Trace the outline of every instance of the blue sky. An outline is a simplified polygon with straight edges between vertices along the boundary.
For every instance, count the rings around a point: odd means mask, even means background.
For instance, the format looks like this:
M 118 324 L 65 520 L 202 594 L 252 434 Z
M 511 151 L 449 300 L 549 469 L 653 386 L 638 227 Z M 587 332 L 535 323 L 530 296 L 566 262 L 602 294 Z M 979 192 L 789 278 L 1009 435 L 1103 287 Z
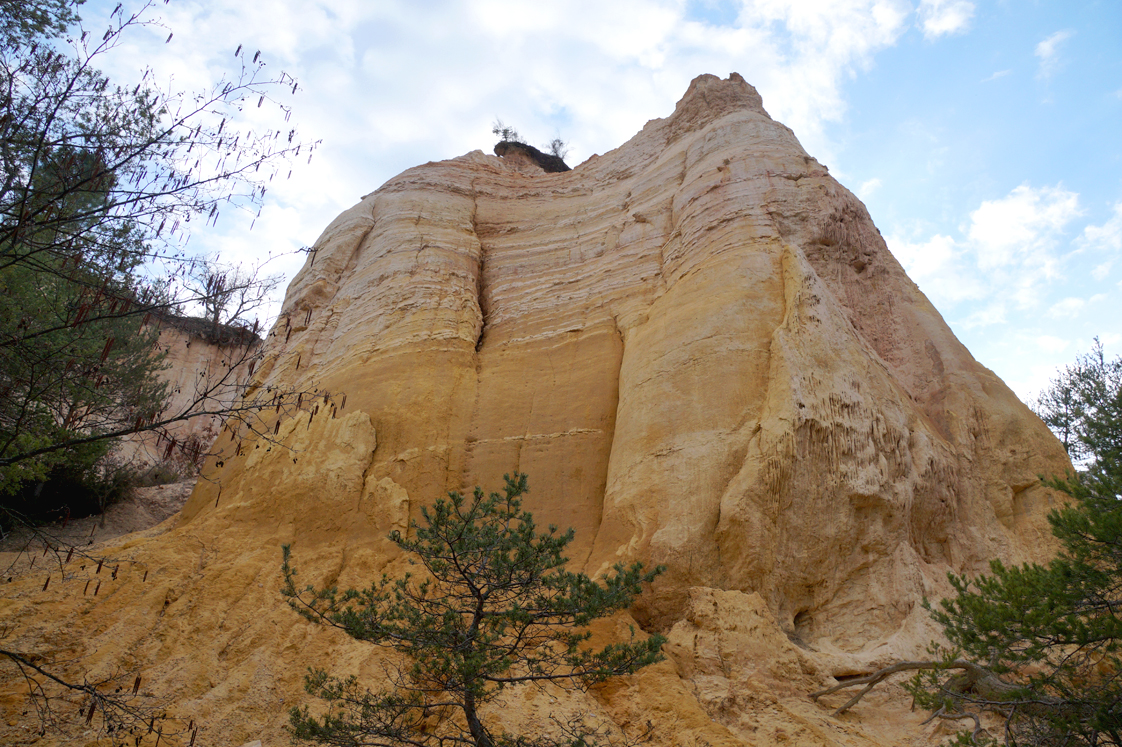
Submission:
M 891 249 L 973 353 L 1027 400 L 1099 335 L 1112 357 L 1122 348 L 1122 3 L 1018 0 L 544 0 L 329 0 L 172 0 L 153 9 L 174 32 L 139 30 L 102 65 L 114 79 L 133 80 L 144 64 L 169 85 L 197 89 L 229 72 L 237 44 L 262 51 L 272 68 L 298 77 L 302 89 L 290 101 L 304 136 L 324 141 L 314 160 L 276 188 L 251 232 L 248 218 L 223 217 L 214 230 L 193 235 L 191 245 L 241 262 L 310 244 L 333 217 L 406 167 L 493 146 L 490 125 L 497 116 L 539 145 L 558 135 L 570 141 L 570 165 L 617 147 L 653 118 L 667 116 L 696 74 L 738 72 L 759 89 L 770 114 L 794 129 L 804 146 L 865 202 Z M 81 11 L 90 29 L 100 29 L 117 0 L 90 0 Z M 301 261 L 293 257 L 273 263 L 290 277 Z M 242 125 L 268 126 L 261 112 L 249 111 Z
M 835 146 L 843 181 L 861 195 L 890 246 L 975 355 L 1009 382 L 1024 397 L 1040 389 L 1053 367 L 1086 350 L 1096 334 L 1106 342 L 1108 353 L 1119 354 L 1122 325 L 1122 266 L 1119 242 L 1122 237 L 1122 6 L 1116 3 L 979 3 L 966 32 L 933 42 L 914 27 L 878 55 L 872 68 L 845 84 L 846 116 L 825 129 Z

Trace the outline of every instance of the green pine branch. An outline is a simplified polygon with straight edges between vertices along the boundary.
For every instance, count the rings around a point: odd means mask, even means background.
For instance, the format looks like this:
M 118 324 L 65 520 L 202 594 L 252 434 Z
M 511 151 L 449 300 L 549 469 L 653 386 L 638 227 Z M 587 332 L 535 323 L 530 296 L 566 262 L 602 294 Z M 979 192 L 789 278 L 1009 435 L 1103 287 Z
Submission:
M 505 476 L 504 492 L 485 495 L 479 487 L 468 497 L 455 492 L 424 510 L 408 536 L 395 531 L 389 539 L 413 556 L 420 572 L 395 579 L 384 575 L 364 589 L 297 587 L 289 546 L 283 548 L 283 593 L 292 608 L 310 622 L 336 627 L 358 640 L 392 648 L 402 655 L 391 690 L 370 691 L 354 678 L 338 679 L 319 669 L 309 670 L 305 690 L 329 704 L 327 713 L 316 717 L 305 707 L 291 712 L 291 731 L 296 738 L 328 744 L 399 745 L 592 745 L 594 727 L 581 735 L 567 727 L 561 740 L 491 733 L 481 720 L 480 710 L 508 686 L 550 682 L 581 689 L 615 676 L 629 674 L 661 659 L 662 636 L 635 637 L 598 648 L 589 645 L 589 623 L 630 606 L 637 595 L 663 571 L 661 567 L 646 572 L 641 564 L 617 565 L 600 581 L 566 570 L 565 547 L 574 539 L 574 531 L 538 530 L 530 513 L 522 511 L 520 497 L 528 490 L 526 475 Z

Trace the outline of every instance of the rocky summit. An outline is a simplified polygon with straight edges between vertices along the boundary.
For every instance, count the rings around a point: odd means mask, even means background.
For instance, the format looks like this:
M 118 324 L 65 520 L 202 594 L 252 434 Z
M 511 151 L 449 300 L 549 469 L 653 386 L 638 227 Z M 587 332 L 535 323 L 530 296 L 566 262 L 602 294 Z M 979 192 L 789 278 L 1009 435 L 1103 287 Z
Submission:
M 281 544 L 290 543 L 304 582 L 360 586 L 406 563 L 387 536 L 448 490 L 497 489 L 505 472 L 526 472 L 532 488 L 525 506 L 540 524 L 575 528 L 571 567 L 593 575 L 632 559 L 667 568 L 633 608 L 596 629 L 603 642 L 635 628 L 668 635 L 665 661 L 585 693 L 555 688 L 512 688 L 485 717 L 509 728 L 549 729 L 549 715 L 586 714 L 650 746 L 927 744 L 946 725 L 921 723 L 899 691 L 884 687 L 842 717 L 806 694 L 839 678 L 920 653 L 935 633 L 920 600 L 948 593 L 947 572 L 981 572 L 992 557 L 1015 562 L 1045 558 L 1053 545 L 1044 514 L 1057 502 L 1036 477 L 1069 466 L 1062 446 L 998 378 L 970 355 L 887 249 L 863 204 L 804 151 L 792 131 L 769 117 L 755 88 L 736 75 L 697 77 L 669 117 L 651 121 L 625 145 L 564 172 L 548 173 L 529 160 L 473 153 L 408 169 L 328 225 L 291 286 L 253 384 L 330 392 L 331 404 L 279 420 L 269 440 L 219 436 L 219 448 L 179 518 L 101 550 L 120 569 L 95 597 L 82 592 L 92 564 L 49 586 L 33 573 L 6 585 L 0 609 L 11 643 L 80 677 L 139 671 L 148 690 L 199 727 L 197 745 L 286 744 L 287 709 L 308 701 L 300 680 L 310 664 L 382 683 L 384 651 L 299 619 L 279 596 Z M 0 723 L 5 744 L 31 738 L 35 715 L 32 711 Z M 4 715 L 26 709 L 21 682 L 1 685 Z

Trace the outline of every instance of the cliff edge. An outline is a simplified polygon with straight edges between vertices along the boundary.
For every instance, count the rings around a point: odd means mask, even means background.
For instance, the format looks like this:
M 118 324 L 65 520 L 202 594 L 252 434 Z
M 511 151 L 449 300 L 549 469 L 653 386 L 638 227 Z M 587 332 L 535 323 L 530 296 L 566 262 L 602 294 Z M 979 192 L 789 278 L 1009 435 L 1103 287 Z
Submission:
M 769 117 L 756 90 L 736 75 L 698 77 L 668 118 L 653 120 L 625 145 L 562 173 L 528 173 L 481 151 L 404 171 L 331 222 L 291 286 L 254 383 L 331 391 L 342 404 L 335 412 L 283 420 L 276 427 L 282 449 L 261 440 L 212 459 L 177 523 L 106 550 L 128 566 L 94 599 L 33 579 L 11 585 L 1 613 L 25 643 L 97 668 L 126 663 L 202 725 L 203 744 L 283 743 L 287 706 L 304 701 L 299 679 L 310 663 L 378 679 L 379 651 L 305 624 L 278 596 L 280 544 L 289 543 L 307 582 L 358 585 L 403 561 L 384 537 L 445 491 L 498 487 L 505 472 L 528 472 L 531 491 L 525 505 L 541 525 L 574 526 L 573 565 L 592 574 L 630 559 L 668 567 L 639 604 L 598 632 L 607 639 L 632 623 L 668 633 L 667 661 L 586 694 L 547 689 L 514 693 L 489 716 L 514 728 L 577 709 L 604 719 L 653 745 L 920 744 L 931 735 L 898 695 L 880 693 L 840 720 L 805 696 L 818 685 L 921 650 L 933 633 L 919 600 L 946 592 L 946 572 L 980 572 L 991 557 L 1015 562 L 1046 557 L 1052 542 L 1044 515 L 1054 500 L 1036 478 L 1069 465 L 1058 441 L 994 374 L 974 360 L 890 253 L 863 205 L 802 148 L 792 131 Z

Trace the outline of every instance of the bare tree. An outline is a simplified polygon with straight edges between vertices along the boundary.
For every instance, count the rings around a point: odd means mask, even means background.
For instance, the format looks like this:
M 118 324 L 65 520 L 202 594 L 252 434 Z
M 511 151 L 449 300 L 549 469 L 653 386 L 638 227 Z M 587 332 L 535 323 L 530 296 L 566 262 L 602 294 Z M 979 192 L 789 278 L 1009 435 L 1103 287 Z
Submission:
M 263 266 L 253 267 L 224 264 L 218 256 L 204 258 L 192 267 L 184 283 L 188 298 L 194 299 L 203 309 L 204 317 L 211 325 L 213 334 L 217 336 L 222 326 L 252 327 L 251 315 L 260 310 L 270 301 L 271 296 L 284 278 L 278 274 L 267 275 L 263 273 Z
M 492 133 L 500 137 L 501 141 L 506 142 L 513 142 L 525 144 L 525 140 L 514 127 L 508 126 L 503 123 L 501 119 L 496 118 L 492 125 Z
M 564 160 L 570 149 L 567 143 L 559 137 L 554 137 L 544 149 L 550 154 Z
M 204 265 L 183 251 L 191 226 L 212 226 L 225 206 L 259 211 L 271 179 L 289 169 L 292 158 L 311 154 L 316 144 L 297 141 L 295 128 L 260 131 L 235 126 L 244 107 L 276 106 L 288 118 L 289 109 L 274 97 L 299 87 L 288 74 L 266 77 L 260 51 L 234 50 L 237 71 L 196 95 L 158 87 L 150 70 L 133 86 L 114 85 L 95 66 L 135 28 L 160 24 L 146 17 L 150 3 L 131 15 L 117 5 L 110 27 L 99 33 L 73 26 L 67 53 L 29 33 L 0 47 L 0 286 L 13 301 L 0 314 L 0 494 L 27 479 L 37 479 L 72 450 L 144 431 L 158 431 L 185 419 L 223 415 L 254 422 L 254 415 L 296 402 L 302 393 L 269 391 L 231 405 L 230 388 L 240 386 L 231 375 L 205 381 L 188 409 L 166 410 L 166 394 L 158 386 L 159 354 L 149 351 L 152 320 L 195 302 L 208 306 L 214 320 L 243 319 L 278 282 L 277 278 L 211 267 L 201 271 L 211 277 L 193 292 L 181 293 L 193 271 Z M 15 5 L 2 4 L 3 24 L 19 28 Z M 35 28 L 53 28 L 48 19 Z M 231 361 L 231 370 L 247 361 Z
M 91 29 L 78 22 L 74 0 L 0 0 L 0 523 L 21 520 L 10 500 L 29 484 L 41 483 L 61 466 L 98 463 L 120 437 L 150 433 L 168 453 L 203 448 L 177 435 L 176 425 L 198 418 L 222 418 L 237 451 L 245 437 L 272 438 L 281 420 L 326 394 L 257 386 L 247 381 L 261 357 L 260 326 L 243 321 L 277 279 L 211 268 L 215 281 L 184 293 L 184 281 L 201 263 L 184 250 L 191 231 L 212 227 L 223 210 L 238 209 L 250 220 L 259 212 L 271 180 L 290 174 L 295 158 L 310 158 L 317 144 L 299 141 L 283 99 L 300 88 L 291 75 L 267 75 L 260 50 L 232 49 L 233 73 L 202 92 L 188 93 L 158 82 L 150 69 L 128 84 L 111 81 L 97 68 L 133 32 L 144 27 L 173 33 L 152 16 L 153 2 L 142 3 L 136 13 L 117 5 L 106 28 Z M 81 662 L 49 662 L 25 646 L 2 644 L 0 657 L 21 676 L 46 727 L 58 722 L 54 715 L 100 721 L 103 732 L 162 727 L 133 673 L 88 681 L 79 674 Z M 244 322 L 223 327 L 230 337 L 223 364 L 201 376 L 175 406 L 158 376 L 164 361 L 157 345 L 159 327 L 195 303 L 214 305 L 212 320 Z M 284 121 L 273 129 L 255 130 L 242 125 L 244 109 L 273 106 Z M 78 552 L 44 540 L 44 548 L 68 574 Z M 101 573 L 104 560 L 87 559 L 82 565 Z

